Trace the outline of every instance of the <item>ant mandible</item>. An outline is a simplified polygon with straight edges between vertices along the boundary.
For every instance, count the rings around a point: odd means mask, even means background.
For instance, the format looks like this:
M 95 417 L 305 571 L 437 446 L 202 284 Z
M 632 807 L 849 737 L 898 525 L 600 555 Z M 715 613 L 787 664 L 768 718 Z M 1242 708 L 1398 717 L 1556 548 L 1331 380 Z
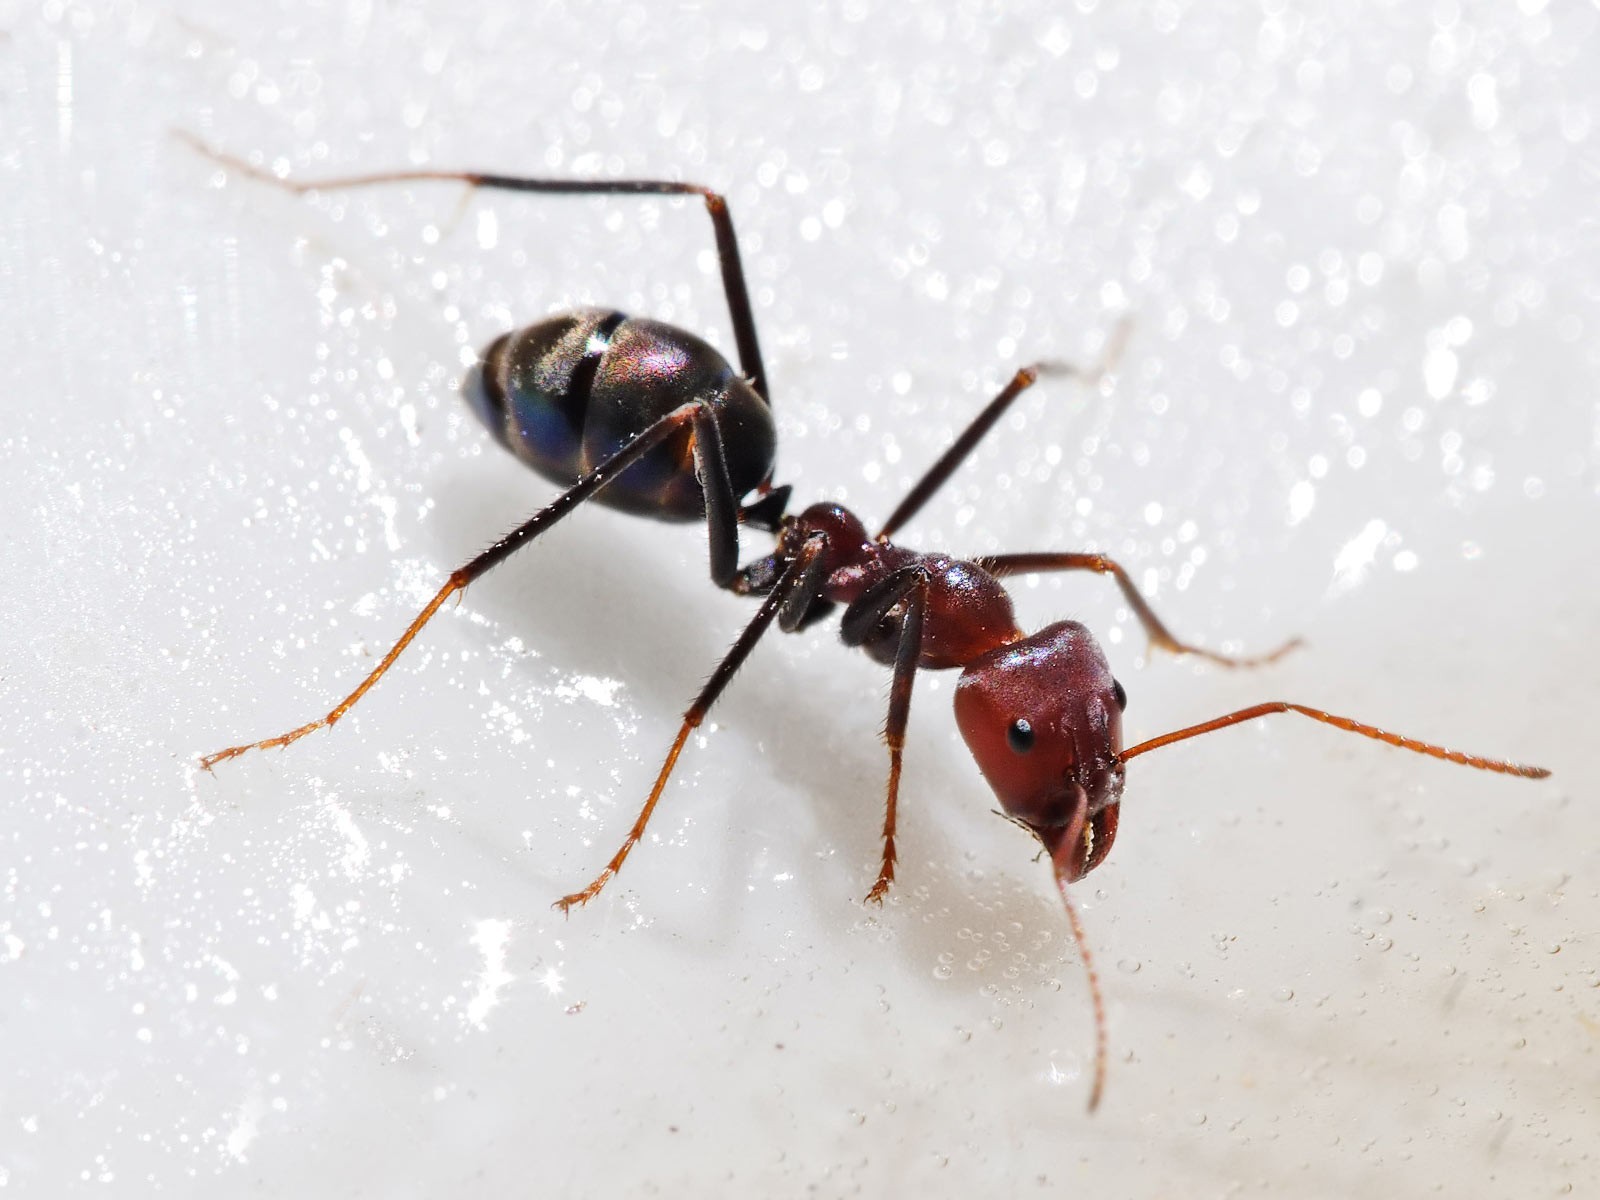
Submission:
M 479 188 L 547 194 L 699 196 L 711 218 L 740 367 L 738 373 L 703 339 L 668 324 L 599 308 L 566 312 L 494 339 L 463 382 L 464 398 L 498 441 L 541 475 L 566 489 L 552 503 L 451 574 L 373 670 L 327 714 L 273 738 L 227 747 L 200 760 L 205 770 L 250 750 L 285 746 L 342 718 L 383 675 L 445 602 L 588 500 L 667 521 L 705 521 L 709 535 L 711 580 L 722 589 L 762 598 L 758 610 L 688 709 L 638 816 L 613 858 L 587 886 L 555 902 L 565 912 L 597 896 L 639 842 L 687 740 L 774 620 L 786 633 L 805 629 L 842 604 L 841 639 L 893 669 L 884 738 L 889 756 L 880 868 L 866 899 L 880 905 L 895 877 L 898 792 L 912 686 L 918 670 L 962 668 L 954 699 L 957 726 L 1006 815 L 1035 834 L 1048 856 L 1090 984 L 1096 1039 L 1090 1110 L 1103 1094 L 1107 1055 L 1104 1004 L 1086 938 L 1067 888 L 1104 861 L 1116 835 L 1126 763 L 1144 753 L 1265 715 L 1294 712 L 1339 729 L 1469 767 L 1529 778 L 1546 778 L 1547 770 L 1452 750 L 1299 704 L 1268 701 L 1122 748 L 1121 720 L 1127 697 L 1092 634 L 1077 621 L 1059 621 L 1029 636 L 1018 627 L 1002 579 L 1018 574 L 1080 570 L 1111 576 L 1155 647 L 1234 668 L 1269 663 L 1299 644 L 1297 639 L 1258 657 L 1231 657 L 1183 642 L 1168 631 L 1119 564 L 1096 553 L 1040 552 L 961 559 L 899 547 L 890 539 L 944 483 L 1016 399 L 1046 374 L 1098 381 L 1114 361 L 1127 326 L 1120 327 L 1098 368 L 1086 372 L 1056 361 L 1022 367 L 920 479 L 876 533 L 839 504 L 819 503 L 788 515 L 789 486 L 772 486 L 776 440 L 767 382 L 734 229 L 725 197 L 703 186 L 673 181 L 538 179 L 463 171 L 406 170 L 315 180 L 286 180 L 180 133 L 196 150 L 224 166 L 295 193 L 408 182 L 456 182 Z M 740 524 L 772 533 L 776 549 L 742 567 L 738 560 Z

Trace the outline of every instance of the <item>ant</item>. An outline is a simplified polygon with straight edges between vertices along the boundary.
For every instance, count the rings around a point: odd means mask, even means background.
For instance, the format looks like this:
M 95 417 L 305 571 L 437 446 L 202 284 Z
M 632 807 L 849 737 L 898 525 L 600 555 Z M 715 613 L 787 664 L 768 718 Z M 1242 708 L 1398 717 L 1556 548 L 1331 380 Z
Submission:
M 1069 888 L 1104 861 L 1116 836 L 1126 764 L 1142 754 L 1260 717 L 1289 712 L 1397 747 L 1474 768 L 1528 778 L 1548 777 L 1546 769 L 1456 751 L 1296 703 L 1267 701 L 1123 748 L 1121 724 L 1127 695 L 1088 628 L 1063 620 L 1030 635 L 1018 627 L 1004 578 L 1047 571 L 1091 571 L 1114 579 L 1154 647 L 1236 668 L 1270 663 L 1300 644 L 1298 638 L 1257 657 L 1226 656 L 1180 640 L 1168 630 L 1118 563 L 1097 553 L 1037 552 L 965 560 L 896 546 L 891 537 L 934 495 L 1019 396 L 1045 376 L 1073 376 L 1092 384 L 1111 371 L 1128 329 L 1117 328 L 1099 365 L 1087 371 L 1056 361 L 1021 367 L 874 532 L 842 505 L 822 502 L 790 515 L 790 486 L 773 486 L 776 437 L 767 382 L 731 215 L 724 196 L 701 185 L 659 180 L 541 179 L 449 170 L 402 170 L 315 180 L 284 179 L 180 133 L 199 152 L 222 166 L 295 193 L 413 182 L 454 182 L 477 188 L 545 194 L 699 196 L 710 215 L 740 369 L 696 335 L 664 323 L 597 308 L 568 311 L 495 338 L 463 380 L 464 399 L 498 442 L 564 492 L 528 520 L 453 572 L 370 673 L 327 714 L 274 737 L 224 748 L 200 760 L 206 770 L 251 750 L 285 746 L 342 718 L 385 673 L 445 602 L 588 500 L 675 523 L 706 523 L 711 581 L 735 593 L 760 598 L 759 608 L 688 709 L 636 820 L 612 858 L 587 886 L 554 902 L 563 913 L 594 900 L 640 841 L 684 745 L 773 622 L 788 633 L 806 629 L 841 605 L 840 636 L 893 670 L 884 736 L 889 754 L 880 867 L 865 900 L 880 905 L 895 877 L 899 783 L 912 688 L 918 670 L 962 669 L 954 698 L 956 723 L 1006 816 L 1035 834 L 1047 854 L 1089 982 L 1095 1022 L 1095 1057 L 1089 1109 L 1098 1107 L 1106 1075 L 1107 1039 L 1102 989 Z M 774 535 L 773 552 L 739 565 L 740 525 Z

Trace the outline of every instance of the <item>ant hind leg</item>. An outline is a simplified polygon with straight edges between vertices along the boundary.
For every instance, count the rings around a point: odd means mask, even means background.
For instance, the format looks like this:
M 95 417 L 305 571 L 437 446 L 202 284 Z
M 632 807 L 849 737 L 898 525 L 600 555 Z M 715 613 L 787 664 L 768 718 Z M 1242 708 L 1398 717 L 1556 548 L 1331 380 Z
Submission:
M 201 758 L 204 770 L 251 750 L 285 747 L 316 730 L 336 724 L 389 669 L 404 650 L 451 596 L 460 594 L 466 587 L 561 519 L 654 448 L 686 427 L 694 428 L 697 454 L 707 493 L 706 511 L 711 543 L 711 569 L 714 580 L 726 586 L 737 571 L 737 507 L 724 465 L 720 436 L 708 405 L 693 401 L 664 416 L 523 524 L 455 571 L 363 681 L 325 715 L 272 738 L 231 746 Z
M 712 223 L 724 288 L 742 371 L 762 398 L 771 402 L 737 238 L 725 196 L 699 184 L 665 180 L 545 179 L 456 170 L 401 170 L 316 179 L 282 178 L 245 160 L 215 149 L 194 135 L 178 130 L 174 135 L 202 155 L 227 168 L 296 194 L 409 182 L 458 182 L 470 187 L 545 194 L 580 195 L 693 195 L 702 198 Z

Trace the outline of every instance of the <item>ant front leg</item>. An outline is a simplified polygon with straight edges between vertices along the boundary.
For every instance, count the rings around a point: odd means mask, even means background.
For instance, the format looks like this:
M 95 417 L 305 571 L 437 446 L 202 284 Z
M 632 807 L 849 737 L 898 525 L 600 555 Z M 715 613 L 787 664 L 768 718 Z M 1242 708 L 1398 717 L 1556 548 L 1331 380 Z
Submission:
M 737 501 L 732 495 L 715 418 L 709 405 L 699 401 L 683 405 L 661 418 L 522 525 L 454 572 L 365 679 L 328 713 L 276 737 L 229 747 L 201 758 L 201 766 L 206 769 L 251 750 L 285 747 L 315 730 L 335 724 L 367 693 L 450 597 L 462 593 L 467 586 L 556 523 L 657 446 L 689 427 L 694 431 L 697 462 L 706 496 L 706 513 L 710 532 L 712 577 L 720 584 L 730 583 L 737 571 Z
M 883 848 L 879 874 L 865 901 L 881 904 L 893 880 L 897 858 L 895 841 L 899 784 L 912 687 L 920 656 L 929 584 L 928 570 L 917 563 L 898 569 L 868 589 L 847 608 L 841 619 L 841 638 L 847 645 L 858 646 L 866 642 L 895 607 L 904 604 L 894 662 L 889 707 L 884 734 L 890 753 L 890 769 L 887 784 L 885 818 L 882 832 Z
M 297 193 L 413 182 L 459 182 L 471 187 L 544 194 L 577 195 L 692 195 L 701 197 L 712 222 L 722 279 L 742 372 L 760 396 L 771 403 L 736 235 L 725 196 L 699 184 L 656 180 L 540 179 L 467 171 L 439 170 L 404 170 L 305 180 L 284 179 L 244 160 L 216 150 L 192 134 L 180 131 L 175 135 L 205 157 L 261 181 Z
M 977 563 L 996 578 L 1049 571 L 1086 570 L 1112 576 L 1143 627 L 1153 647 L 1178 655 L 1191 654 L 1226 667 L 1255 667 L 1270 663 L 1303 644 L 1302 638 L 1293 638 L 1268 653 L 1254 656 L 1229 656 L 1181 641 L 1172 634 L 1150 606 L 1121 565 L 1102 555 L 1090 553 L 1052 553 L 1046 552 L 1003 555 L 980 558 Z

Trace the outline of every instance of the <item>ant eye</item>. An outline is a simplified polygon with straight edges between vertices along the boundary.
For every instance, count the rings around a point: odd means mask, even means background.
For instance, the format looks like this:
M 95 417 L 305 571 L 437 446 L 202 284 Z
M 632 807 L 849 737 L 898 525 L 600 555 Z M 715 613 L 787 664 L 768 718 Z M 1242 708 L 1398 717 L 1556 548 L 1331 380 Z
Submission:
M 1013 751 L 1020 754 L 1029 752 L 1033 747 L 1035 739 L 1034 731 L 1031 725 L 1026 719 L 1018 718 L 1008 727 L 1007 734 L 1008 743 Z
M 1119 681 L 1113 679 L 1113 690 L 1114 698 L 1118 706 L 1119 710 L 1126 711 L 1127 699 L 1125 690 Z

